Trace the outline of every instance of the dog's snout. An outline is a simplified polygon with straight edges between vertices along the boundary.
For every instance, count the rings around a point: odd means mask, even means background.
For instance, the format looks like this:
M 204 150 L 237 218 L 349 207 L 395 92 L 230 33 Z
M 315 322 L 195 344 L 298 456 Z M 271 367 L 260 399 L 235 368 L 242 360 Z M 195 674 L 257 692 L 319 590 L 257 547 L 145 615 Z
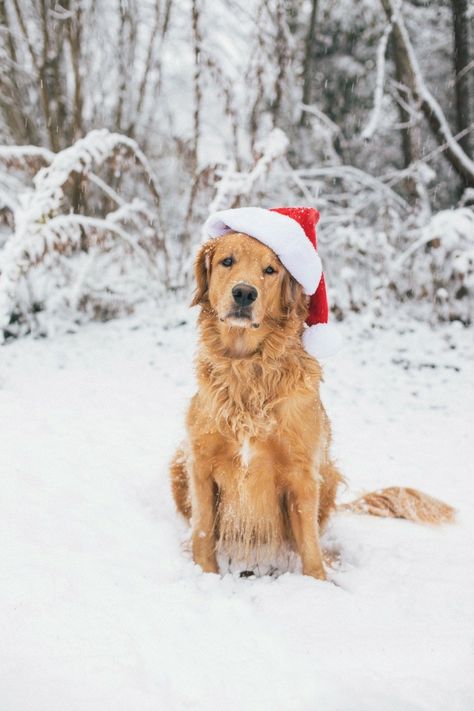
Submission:
M 250 306 L 257 298 L 258 293 L 256 289 L 248 284 L 240 283 L 232 288 L 232 293 L 234 300 L 238 306 L 243 307 Z

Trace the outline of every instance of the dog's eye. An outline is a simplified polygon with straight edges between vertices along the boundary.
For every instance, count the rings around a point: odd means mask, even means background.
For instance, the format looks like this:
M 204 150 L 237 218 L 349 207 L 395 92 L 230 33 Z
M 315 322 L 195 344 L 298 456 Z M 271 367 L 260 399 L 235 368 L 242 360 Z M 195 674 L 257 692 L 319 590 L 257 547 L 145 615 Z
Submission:
M 221 264 L 226 267 L 230 267 L 233 265 L 234 261 L 235 260 L 231 257 L 227 257 L 221 261 Z
M 272 266 L 268 266 L 264 271 L 265 274 L 272 274 L 276 273 L 276 271 Z

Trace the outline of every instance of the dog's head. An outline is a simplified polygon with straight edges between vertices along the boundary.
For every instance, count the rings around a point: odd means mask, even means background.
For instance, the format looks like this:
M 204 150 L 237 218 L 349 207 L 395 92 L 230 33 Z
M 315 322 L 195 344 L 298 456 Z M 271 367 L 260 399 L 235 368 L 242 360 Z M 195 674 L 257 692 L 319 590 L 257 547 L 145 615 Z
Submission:
M 302 324 L 306 315 L 307 299 L 302 288 L 288 272 L 273 251 L 252 237 L 239 233 L 229 233 L 202 246 L 196 258 L 195 269 L 197 286 L 192 305 L 202 304 L 216 321 L 220 331 L 227 344 L 233 339 L 240 342 L 238 350 L 250 352 L 275 328 L 280 328 L 292 318 Z

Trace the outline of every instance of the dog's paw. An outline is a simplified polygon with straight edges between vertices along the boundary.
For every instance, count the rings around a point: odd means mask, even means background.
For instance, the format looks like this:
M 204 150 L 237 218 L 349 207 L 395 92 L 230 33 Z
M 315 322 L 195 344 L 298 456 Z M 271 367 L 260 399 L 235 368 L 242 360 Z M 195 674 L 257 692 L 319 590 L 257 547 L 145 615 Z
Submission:
M 216 560 L 210 559 L 206 559 L 202 560 L 194 560 L 201 568 L 204 573 L 219 573 L 218 566 Z
M 327 579 L 326 573 L 323 566 L 311 566 L 309 567 L 303 567 L 303 574 L 314 578 L 318 580 L 324 581 L 328 580 Z

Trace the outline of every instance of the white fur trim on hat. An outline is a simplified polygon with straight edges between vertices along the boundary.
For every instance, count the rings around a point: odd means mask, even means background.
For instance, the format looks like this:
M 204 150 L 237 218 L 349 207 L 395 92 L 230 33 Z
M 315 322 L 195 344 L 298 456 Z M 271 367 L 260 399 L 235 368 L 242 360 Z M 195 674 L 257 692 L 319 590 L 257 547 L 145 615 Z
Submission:
M 209 216 L 204 226 L 205 233 L 213 238 L 232 232 L 240 232 L 253 237 L 274 251 L 290 274 L 302 285 L 306 294 L 311 295 L 316 291 L 322 275 L 322 265 L 319 257 L 301 225 L 295 220 L 281 213 L 258 207 L 244 207 L 218 211 Z
M 340 348 L 342 342 L 339 332 L 332 325 L 325 323 L 320 323 L 305 328 L 302 337 L 303 346 L 307 353 L 318 360 L 335 354 Z

